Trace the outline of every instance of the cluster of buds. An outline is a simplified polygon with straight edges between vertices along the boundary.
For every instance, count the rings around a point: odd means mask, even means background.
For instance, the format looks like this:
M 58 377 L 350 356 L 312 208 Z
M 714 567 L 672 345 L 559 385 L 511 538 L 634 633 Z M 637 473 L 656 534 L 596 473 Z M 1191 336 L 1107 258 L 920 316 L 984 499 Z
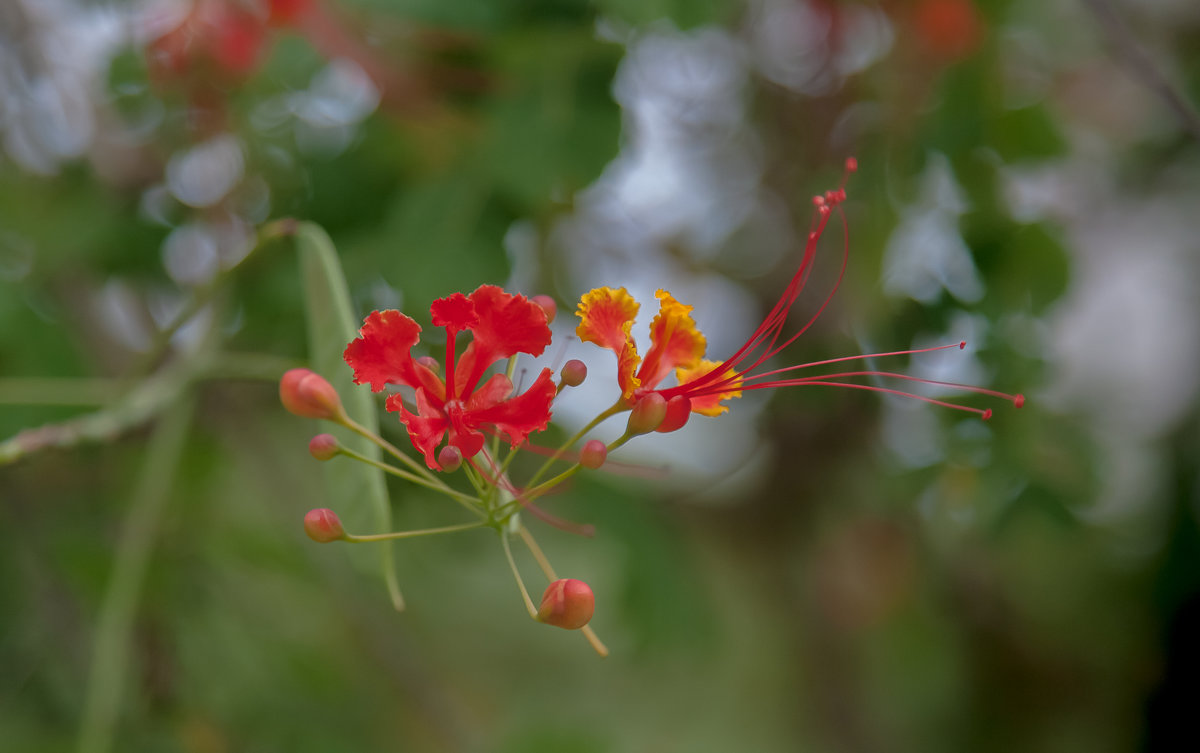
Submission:
M 624 288 L 597 288 L 583 295 L 577 307 L 579 339 L 613 351 L 617 361 L 615 402 L 556 448 L 539 448 L 545 460 L 522 484 L 515 483 L 509 471 L 513 457 L 549 426 L 556 396 L 587 379 L 587 368 L 579 361 L 567 361 L 556 374 L 546 367 L 518 394 L 512 380 L 520 354 L 539 357 L 552 341 L 549 325 L 558 310 L 552 299 L 511 294 L 491 285 L 433 301 L 431 323 L 447 331 L 443 359 L 413 355 L 423 328 L 400 311 L 373 311 L 343 353 L 357 383 L 378 392 L 388 391 L 386 410 L 396 413 L 420 459 L 409 456 L 348 418 L 332 385 L 303 368 L 286 373 L 280 385 L 283 404 L 296 415 L 332 421 L 372 440 L 404 467 L 387 466 L 389 473 L 450 496 L 475 516 L 472 522 L 425 530 L 365 535 L 347 534 L 331 510 L 313 510 L 305 519 L 305 530 L 315 542 L 367 542 L 484 528 L 496 531 L 531 619 L 567 629 L 580 629 L 600 654 L 607 652 L 588 626 L 594 607 L 593 592 L 582 580 L 560 579 L 520 517 L 525 512 L 559 528 L 589 534 L 591 528 L 560 519 L 538 506 L 538 500 L 580 471 L 603 468 L 610 453 L 636 437 L 680 430 L 694 414 L 711 418 L 729 410 L 728 402 L 749 390 L 788 386 L 842 387 L 898 395 L 990 418 L 993 410 L 936 399 L 877 382 L 890 378 L 901 384 L 922 382 L 1007 401 L 1019 409 L 1025 398 L 980 387 L 925 380 L 899 373 L 858 368 L 839 371 L 836 366 L 853 361 L 965 347 L 957 342 L 931 348 L 857 355 L 798 365 L 767 365 L 814 323 L 836 292 L 836 284 L 806 322 L 789 327 L 789 315 L 811 272 L 822 233 L 846 197 L 843 186 L 815 198 L 814 221 L 797 270 L 772 310 L 741 347 L 721 362 L 705 359 L 706 340 L 692 321 L 691 308 L 659 289 L 659 312 L 650 325 L 650 347 L 641 356 L 630 333 L 639 305 Z M 529 596 L 509 543 L 520 538 L 550 583 L 538 608 Z M 310 452 L 319 461 L 342 455 L 365 460 L 323 433 L 310 442 Z M 588 436 L 601 423 L 628 413 L 624 434 L 609 443 Z M 452 474 L 465 476 L 466 484 L 449 484 Z M 844 274 L 848 256 L 848 240 L 840 260 Z M 825 366 L 820 375 L 807 372 Z

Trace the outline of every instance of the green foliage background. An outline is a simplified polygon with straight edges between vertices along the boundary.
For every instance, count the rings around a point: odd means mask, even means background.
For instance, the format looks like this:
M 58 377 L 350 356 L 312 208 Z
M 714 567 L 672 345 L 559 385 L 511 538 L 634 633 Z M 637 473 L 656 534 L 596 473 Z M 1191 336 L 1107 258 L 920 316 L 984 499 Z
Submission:
M 881 401 L 855 392 L 781 391 L 760 423 L 771 449 L 760 480 L 724 497 L 680 478 L 669 484 L 590 474 L 554 503 L 555 514 L 596 524 L 592 541 L 548 529 L 540 537 L 560 572 L 588 580 L 598 596 L 594 625 L 613 653 L 600 661 L 577 636 L 528 622 L 498 549 L 482 533 L 411 541 L 392 549 L 409 610 L 395 613 L 377 571 L 378 557 L 310 543 L 299 524 L 305 510 L 331 505 L 320 466 L 304 450 L 316 426 L 281 410 L 274 381 L 285 368 L 320 360 L 309 341 L 311 304 L 295 243 L 271 240 L 211 288 L 181 291 L 213 301 L 217 324 L 201 342 L 137 371 L 140 356 L 102 331 L 92 309 L 98 291 L 114 280 L 139 293 L 177 288 L 163 272 L 159 249 L 169 231 L 138 212 L 145 179 L 113 182 L 79 159 L 52 176 L 32 175 L 0 157 L 0 263 L 17 259 L 14 237 L 36 249 L 26 273 L 0 275 L 0 438 L 100 413 L 60 446 L 25 452 L 10 439 L 0 471 L 0 745 L 11 751 L 100 750 L 81 731 L 97 703 L 114 707 L 111 749 L 123 751 L 796 751 L 1112 751 L 1152 746 L 1169 724 L 1181 666 L 1168 638 L 1200 588 L 1195 402 L 1159 438 L 1161 489 L 1147 491 L 1144 512 L 1112 527 L 1090 517 L 1105 463 L 1087 416 L 1036 399 L 1053 380 L 1059 351 L 1022 342 L 1020 329 L 993 328 L 978 347 L 993 385 L 1033 397 L 1024 411 L 1000 410 L 982 437 L 951 415 L 938 415 L 949 446 L 938 464 L 906 469 L 880 445 Z M 538 281 L 567 317 L 580 290 L 567 288 L 548 232 L 629 141 L 629 126 L 611 91 L 626 48 L 597 34 L 598 23 L 630 35 L 741 28 L 754 7 L 731 0 L 362 2 L 337 4 L 360 29 L 383 20 L 462 36 L 457 48 L 387 48 L 393 61 L 461 66 L 481 84 L 435 88 L 434 108 L 420 113 L 385 101 L 342 153 L 275 160 L 287 137 L 248 128 L 254 104 L 303 83 L 324 61 L 298 33 L 279 32 L 261 71 L 227 92 L 232 128 L 244 130 L 248 165 L 272 187 L 272 218 L 295 217 L 329 231 L 358 317 L 391 300 L 422 322 L 432 299 L 509 278 L 505 233 L 526 220 L 540 232 Z M 1114 56 L 1099 23 L 1059 31 L 1064 5 L 979 0 L 984 37 L 967 58 L 933 64 L 913 39 L 913 3 L 882 3 L 896 26 L 894 47 L 882 61 L 821 94 L 801 95 L 754 75 L 746 91 L 770 186 L 803 229 L 810 195 L 833 183 L 849 150 L 863 166 L 851 185 L 852 266 L 835 308 L 801 342 L 805 361 L 845 354 L 853 330 L 898 347 L 947 326 L 960 306 L 946 295 L 929 305 L 880 293 L 884 250 L 934 153 L 945 155 L 970 205 L 958 226 L 987 289 L 971 310 L 991 320 L 1045 321 L 1076 279 L 1067 231 L 1052 219 L 1016 220 L 1001 190 L 1004 168 L 1068 160 L 1088 115 L 1054 94 L 1014 107 L 1006 98 L 1005 39 L 1023 34 L 1059 41 L 1060 80 Z M 1118 181 L 1136 192 L 1197 161 L 1197 140 L 1170 126 L 1114 138 L 1103 147 Z M 1186 102 L 1198 99 L 1200 18 L 1169 24 L 1144 10 L 1128 28 L 1172 67 Z M 400 529 L 447 524 L 446 500 L 389 482 L 392 522 Z M 112 92 L 148 78 L 141 52 L 127 49 L 106 74 Z M 155 167 L 188 137 L 169 117 L 145 161 Z M 793 261 L 749 282 L 766 309 Z M 836 122 L 854 104 L 873 113 L 845 145 Z M 145 86 L 133 109 L 153 100 L 178 113 L 177 93 Z M 102 661 L 120 663 L 116 687 L 90 686 Z M 145 578 L 121 592 L 121 564 L 141 558 Z M 383 431 L 397 444 L 405 440 L 389 414 Z M 1179 337 L 1195 337 L 1195 322 L 1179 322 Z

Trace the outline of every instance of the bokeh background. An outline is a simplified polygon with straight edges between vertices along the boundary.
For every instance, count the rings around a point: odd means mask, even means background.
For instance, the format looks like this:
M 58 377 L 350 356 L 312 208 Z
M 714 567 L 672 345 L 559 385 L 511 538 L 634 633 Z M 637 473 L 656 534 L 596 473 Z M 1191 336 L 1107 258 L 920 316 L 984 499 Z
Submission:
M 1193 749 L 1197 731 L 1186 701 L 1200 677 L 1200 480 L 1197 391 L 1200 374 L 1200 6 L 1191 0 L 220 0 L 120 2 L 5 0 L 0 6 L 0 748 L 15 751 L 845 751 L 1101 751 Z M 304 281 L 288 244 L 255 245 L 256 227 L 285 216 L 320 223 L 335 242 L 358 314 L 398 306 L 425 323 L 432 299 L 490 282 L 560 302 L 552 360 L 586 354 L 592 376 L 557 407 L 563 427 L 577 426 L 612 400 L 611 356 L 570 343 L 573 301 L 595 285 L 627 286 L 646 306 L 657 286 L 694 305 L 715 357 L 733 351 L 773 302 L 800 256 L 814 194 L 836 185 L 847 155 L 862 166 L 849 182 L 850 269 L 834 304 L 787 354 L 787 363 L 969 339 L 967 351 L 879 366 L 1027 394 L 1024 410 L 971 397 L 993 420 L 860 392 L 817 388 L 746 396 L 725 416 L 634 442 L 617 458 L 646 467 L 642 474 L 588 474 L 546 506 L 597 528 L 592 540 L 541 527 L 539 536 L 561 573 L 589 581 L 598 597 L 594 626 L 613 651 L 601 661 L 577 635 L 529 623 L 496 543 L 484 534 L 414 540 L 394 548 L 409 611 L 394 613 L 377 572 L 339 546 L 310 543 L 299 525 L 305 510 L 328 505 L 321 472 L 304 447 L 318 427 L 281 409 L 274 380 L 307 358 Z M 388 487 L 400 528 L 457 523 L 446 502 L 399 484 Z M 834 280 L 843 237 L 832 229 L 800 311 L 813 312 Z

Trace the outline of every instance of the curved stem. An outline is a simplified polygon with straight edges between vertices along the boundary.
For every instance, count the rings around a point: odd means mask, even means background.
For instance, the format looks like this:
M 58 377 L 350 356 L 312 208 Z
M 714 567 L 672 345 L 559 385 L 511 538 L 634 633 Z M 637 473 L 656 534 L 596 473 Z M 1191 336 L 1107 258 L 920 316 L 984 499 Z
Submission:
M 131 633 L 153 546 L 167 501 L 171 498 L 171 487 L 184 447 L 193 412 L 193 400 L 189 396 L 174 404 L 154 431 L 116 550 L 115 559 L 97 623 L 77 750 L 81 753 L 104 753 L 112 748 L 114 733 L 132 653 Z
M 380 469 L 387 473 L 432 490 L 447 495 L 467 508 L 477 514 L 482 514 L 476 505 L 477 501 L 474 497 L 459 492 L 440 482 L 432 483 L 403 470 L 360 454 L 344 446 L 339 446 L 338 453 Z
M 522 579 L 513 557 L 507 533 L 503 531 L 499 533 L 506 558 L 522 595 L 528 612 L 531 618 L 537 619 L 537 611 Z

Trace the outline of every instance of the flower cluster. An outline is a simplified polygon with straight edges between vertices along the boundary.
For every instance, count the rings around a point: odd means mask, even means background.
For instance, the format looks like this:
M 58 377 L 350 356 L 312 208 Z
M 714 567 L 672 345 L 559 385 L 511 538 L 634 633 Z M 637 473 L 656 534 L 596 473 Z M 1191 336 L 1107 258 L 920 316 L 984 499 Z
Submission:
M 522 392 L 515 389 L 512 378 L 519 355 L 540 356 L 552 342 L 549 324 L 557 308 L 545 297 L 531 299 L 488 285 L 434 301 L 429 312 L 433 326 L 446 329 L 446 341 L 442 360 L 414 354 L 423 328 L 398 310 L 372 312 L 343 353 L 357 383 L 379 393 L 389 389 L 385 409 L 397 414 L 423 464 L 366 431 L 346 415 L 331 384 L 306 369 L 287 373 L 280 386 L 283 405 L 298 415 L 331 420 L 371 438 L 406 466 L 389 472 L 456 498 L 475 516 L 474 522 L 435 529 L 357 536 L 346 533 L 332 510 L 313 510 L 305 520 L 306 531 L 315 541 L 376 541 L 479 528 L 492 528 L 498 535 L 531 618 L 567 629 L 580 629 L 600 654 L 607 652 L 587 624 L 595 607 L 592 591 L 583 581 L 558 578 L 520 516 L 525 511 L 558 527 L 587 533 L 587 528 L 558 519 L 535 502 L 581 470 L 602 468 L 609 453 L 639 435 L 678 430 L 695 414 L 712 418 L 729 410 L 728 402 L 749 390 L 788 386 L 836 386 L 901 395 L 990 418 L 991 409 L 953 403 L 874 383 L 882 378 L 947 386 L 1023 405 L 1024 397 L 983 388 L 923 380 L 903 374 L 859 368 L 806 375 L 805 370 L 879 357 L 965 347 L 961 342 L 931 348 L 859 355 L 796 365 L 773 366 L 775 359 L 811 326 L 831 301 L 836 284 L 806 321 L 789 327 L 789 316 L 811 273 L 821 236 L 845 198 L 844 187 L 815 198 L 814 221 L 798 266 L 777 302 L 743 345 L 721 361 L 706 359 L 706 340 L 691 317 L 692 308 L 659 289 L 659 311 L 650 324 L 650 345 L 641 356 L 630 332 L 640 306 L 624 288 L 600 287 L 583 294 L 577 307 L 579 339 L 612 351 L 616 358 L 615 403 L 556 448 L 539 448 L 546 458 L 539 469 L 518 486 L 507 471 L 514 456 L 550 425 L 555 398 L 565 388 L 582 383 L 588 372 L 580 361 L 567 361 L 556 375 L 545 367 Z M 521 539 L 550 582 L 540 607 L 534 607 L 509 546 L 512 537 Z M 625 434 L 610 443 L 587 437 L 601 422 L 628 412 Z M 324 433 L 310 442 L 310 452 L 321 461 L 353 453 Z M 449 482 L 460 469 L 473 493 L 464 492 Z M 848 241 L 843 246 L 839 284 L 848 259 Z

